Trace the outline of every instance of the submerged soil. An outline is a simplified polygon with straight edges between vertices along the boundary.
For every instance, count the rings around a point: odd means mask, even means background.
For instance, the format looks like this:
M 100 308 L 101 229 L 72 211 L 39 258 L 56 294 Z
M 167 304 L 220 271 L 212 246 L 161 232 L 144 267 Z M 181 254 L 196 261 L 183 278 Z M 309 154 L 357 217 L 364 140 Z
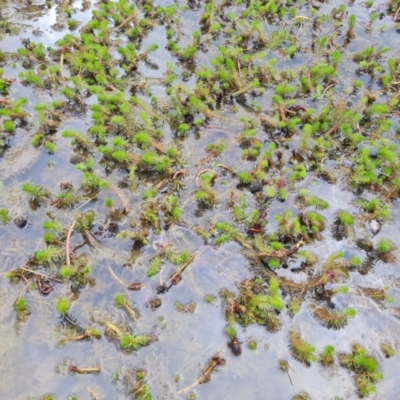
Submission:
M 15 2 L 0 0 L 0 338 L 0 398 L 9 399 L 293 399 L 398 399 L 400 303 L 399 233 L 400 159 L 398 150 L 400 102 L 399 3 L 291 1 L 107 1 Z

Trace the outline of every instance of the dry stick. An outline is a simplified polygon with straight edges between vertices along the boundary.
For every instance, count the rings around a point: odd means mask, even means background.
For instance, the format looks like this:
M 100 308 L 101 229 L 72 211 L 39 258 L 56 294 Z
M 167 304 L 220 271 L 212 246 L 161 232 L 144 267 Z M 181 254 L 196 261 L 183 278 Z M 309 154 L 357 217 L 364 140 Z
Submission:
M 20 293 L 17 299 L 17 300 L 21 300 L 23 296 L 24 293 L 30 285 L 30 283 L 27 283 L 23 288 Z
M 110 89 L 112 91 L 120 92 L 120 90 L 119 90 L 110 84 L 108 83 L 105 84 L 106 88 Z
M 110 272 L 114 279 L 122 285 L 129 290 L 134 290 L 136 291 L 141 289 L 145 286 L 141 283 L 135 283 L 129 284 L 125 282 L 116 275 L 110 266 L 108 266 L 108 268 Z
M 47 278 L 51 280 L 57 281 L 58 282 L 63 283 L 65 282 L 59 279 L 55 278 L 49 276 L 27 268 L 23 267 L 18 267 L 20 268 L 17 268 L 28 272 L 34 274 Z
M 80 368 L 74 365 L 71 365 L 70 367 L 70 371 L 73 372 L 80 374 L 84 374 L 99 373 L 101 372 L 101 368 L 99 367 L 90 367 Z
M 95 392 L 88 386 L 86 389 L 87 389 L 89 393 L 93 398 L 95 400 L 99 400 L 99 399 Z
M 212 372 L 220 365 L 224 365 L 222 364 L 226 362 L 221 357 L 223 352 L 219 352 L 216 357 L 213 357 L 213 359 L 209 361 L 207 366 L 203 371 L 201 377 L 187 387 L 177 392 L 177 395 L 183 394 L 191 390 L 195 387 L 199 385 L 208 381 Z M 219 360 L 223 361 L 223 363 L 219 362 Z
M 66 240 L 66 258 L 67 266 L 70 266 L 70 239 L 71 235 L 76 223 L 76 220 L 74 220 L 68 232 Z
M 24 280 L 26 284 L 21 291 L 18 297 L 18 299 L 19 301 L 22 297 L 24 293 L 31 284 L 31 283 L 23 274 L 19 276 L 24 279 L 22 280 Z
M 136 11 L 132 14 L 121 23 L 121 24 L 111 30 L 116 30 L 120 29 L 129 23 L 136 17 L 137 11 Z
M 397 21 L 398 15 L 400 11 L 400 6 L 399 6 L 395 13 L 394 17 L 394 21 Z
M 169 281 L 167 282 L 166 287 L 170 287 L 174 278 L 181 275 L 187 267 L 193 260 L 195 257 L 200 251 L 205 246 L 203 246 L 193 253 L 187 261 L 179 270 L 172 274 L 172 275 Z
M 191 390 L 202 383 L 204 378 L 202 375 L 201 377 L 194 382 L 189 386 L 177 392 L 177 395 L 180 395 L 185 393 Z
M 328 85 L 324 90 L 321 97 L 324 97 L 325 93 L 331 88 L 335 86 L 335 84 L 330 84 L 332 85 Z
M 108 266 L 108 268 L 111 274 L 115 280 L 125 287 L 128 287 L 128 284 L 118 277 L 114 272 L 110 266 Z
M 65 51 L 61 50 L 60 61 L 60 71 L 61 77 L 64 81 L 65 78 L 63 66 L 64 62 L 64 52 Z
M 89 203 L 97 197 L 97 194 L 88 199 L 83 203 L 74 209 L 74 211 L 78 210 L 84 206 Z

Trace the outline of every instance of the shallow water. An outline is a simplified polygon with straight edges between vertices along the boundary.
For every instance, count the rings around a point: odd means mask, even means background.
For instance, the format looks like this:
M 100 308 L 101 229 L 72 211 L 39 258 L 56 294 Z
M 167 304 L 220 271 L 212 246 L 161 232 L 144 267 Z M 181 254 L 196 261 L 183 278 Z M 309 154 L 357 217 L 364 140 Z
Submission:
M 27 264 L 34 252 L 44 247 L 42 223 L 52 218 L 62 223 L 66 232 L 81 213 L 93 210 L 96 216 L 89 231 L 101 238 L 92 249 L 77 230 L 72 235 L 73 258 L 85 253 L 92 270 L 91 281 L 78 290 L 67 279 L 62 283 L 53 282 L 54 289 L 47 297 L 38 290 L 35 275 L 27 275 L 32 287 L 26 289 L 23 278 L 16 283 L 4 277 L 0 285 L 0 399 L 42 399 L 46 393 L 63 400 L 74 394 L 80 398 L 119 399 L 135 398 L 129 380 L 139 368 L 146 371 L 144 382 L 149 385 L 154 399 L 187 398 L 190 391 L 200 399 L 290 399 L 301 392 L 307 392 L 311 399 L 357 399 L 358 395 L 350 371 L 340 366 L 338 359 L 328 369 L 315 361 L 309 368 L 292 357 L 288 347 L 289 331 L 298 328 L 303 339 L 315 346 L 317 354 L 328 344 L 333 345 L 338 353 L 350 352 L 352 343 L 360 343 L 377 361 L 384 378 L 377 383 L 373 399 L 398 399 L 399 355 L 387 359 L 379 348 L 383 342 L 398 348 L 400 322 L 393 312 L 400 307 L 399 249 L 391 251 L 397 260 L 385 263 L 378 260 L 366 275 L 352 268 L 348 279 L 326 284 L 323 289 L 297 294 L 305 297 L 299 312 L 291 317 L 287 307 L 293 293 L 281 286 L 286 307 L 278 315 L 283 324 L 281 332 L 271 333 L 257 323 L 244 327 L 235 322 L 237 337 L 242 343 L 242 354 L 236 358 L 227 345 L 225 306 L 220 294 L 224 288 L 239 295 L 241 281 L 266 274 L 247 257 L 241 245 L 233 240 L 218 246 L 213 242 L 218 235 L 215 222 L 227 221 L 247 236 L 245 222 L 236 223 L 228 205 L 233 191 L 236 204 L 247 202 L 246 213 L 262 204 L 265 211 L 266 233 L 279 229 L 275 217 L 288 208 L 296 215 L 304 209 L 295 198 L 300 187 L 329 202 L 329 209 L 317 211 L 325 217 L 325 230 L 301 247 L 319 257 L 316 267 L 297 272 L 292 270 L 301 265 L 298 257 L 290 257 L 284 267 L 275 270 L 277 276 L 302 284 L 319 269 L 332 252 L 343 251 L 346 258 L 355 255 L 365 261 L 367 253 L 356 245 L 358 239 L 366 239 L 376 244 L 380 238 L 390 238 L 400 249 L 399 204 L 396 198 L 386 201 L 392 213 L 375 238 L 355 201 L 360 195 L 350 188 L 346 167 L 353 166 L 355 149 L 337 149 L 337 158 L 330 150 L 324 163 L 338 179 L 334 185 L 318 177 L 307 158 L 307 176 L 290 187 L 285 201 L 260 199 L 239 182 L 237 175 L 215 164 L 223 164 L 236 172 L 253 171 L 262 156 L 245 160 L 238 138 L 244 128 L 243 117 L 256 121 L 256 137 L 261 143 L 261 155 L 273 140 L 283 152 L 283 165 L 276 162 L 267 172 L 270 183 L 275 176 L 287 180 L 295 164 L 290 159 L 291 150 L 298 148 L 303 122 L 289 136 L 282 130 L 262 127 L 259 118 L 264 114 L 277 119 L 279 113 L 272 101 L 277 82 L 262 84 L 263 94 L 255 90 L 231 100 L 228 96 L 212 107 L 213 117 L 207 120 L 202 113 L 196 113 L 204 122 L 181 137 L 175 126 L 167 121 L 168 110 L 175 109 L 164 80 L 170 62 L 176 67 L 177 83 L 183 83 L 183 97 L 188 96 L 196 83 L 195 72 L 203 65 L 209 67 L 220 46 L 233 45 L 227 30 L 213 35 L 202 33 L 203 48 L 196 53 L 195 65 L 183 62 L 167 48 L 166 23 L 159 22 L 145 33 L 143 40 L 132 40 L 138 53 L 155 43 L 160 47 L 127 78 L 124 95 L 130 99 L 129 85 L 139 87 L 135 95 L 149 104 L 153 94 L 166 109 L 149 108 L 164 115 L 160 124 L 163 135 L 162 143 L 179 150 L 182 165 L 173 164 L 173 172 L 184 169 L 183 190 L 174 191 L 168 184 L 156 187 L 167 175 L 140 167 L 138 190 L 112 189 L 127 176 L 126 169 L 115 166 L 106 172 L 98 150 L 93 151 L 94 173 L 108 181 L 109 187 L 95 195 L 80 189 L 83 173 L 76 168 L 74 157 L 86 158 L 85 152 L 77 151 L 61 133 L 70 128 L 85 134 L 93 124 L 90 111 L 73 104 L 50 136 L 57 147 L 55 154 L 48 154 L 44 146 L 34 147 L 30 142 L 41 126 L 35 104 L 67 99 L 59 91 L 67 82 L 59 80 L 51 87 L 39 88 L 23 83 L 20 74 L 24 57 L 11 55 L 27 39 L 53 48 L 68 33 L 66 3 L 21 2 L 0 0 L 0 19 L 10 22 L 17 31 L 3 33 L 0 50 L 7 55 L 3 77 L 16 79 L 3 97 L 13 99 L 26 98 L 27 125 L 16 121 L 16 131 L 11 134 L 2 129 L 0 136 L 8 144 L 0 154 L 0 209 L 7 209 L 12 221 L 0 227 L 0 272 L 4 274 Z M 376 61 L 384 69 L 389 57 L 397 59 L 395 81 L 400 75 L 398 57 L 399 35 L 387 6 L 357 1 L 347 5 L 348 14 L 356 15 L 355 37 L 341 47 L 347 27 L 347 13 L 340 19 L 325 18 L 319 31 L 313 31 L 311 19 L 330 14 L 341 2 L 296 5 L 297 15 L 307 17 L 300 26 L 288 14 L 281 20 L 273 16 L 262 20 L 264 33 L 270 38 L 273 30 L 287 29 L 297 40 L 297 51 L 292 58 L 285 57 L 280 50 L 288 47 L 288 42 L 267 51 L 253 66 L 264 64 L 272 58 L 277 58 L 276 71 L 293 70 L 292 86 L 298 85 L 297 72 L 328 59 L 326 54 L 338 47 L 343 54 L 332 89 L 328 92 L 326 80 L 321 82 L 323 94 L 314 100 L 311 95 L 288 96 L 298 105 L 319 111 L 325 106 L 334 109 L 340 99 L 353 106 L 368 92 L 374 92 L 378 103 L 384 103 L 397 94 L 397 83 L 384 90 L 378 80 L 358 71 L 352 55 L 370 45 L 392 47 Z M 159 243 L 173 245 L 176 252 L 186 251 L 196 256 L 182 274 L 182 281 L 165 293 L 157 294 L 157 286 L 167 282 L 177 267 L 164 258 L 161 272 L 150 278 L 146 275 L 150 260 L 159 252 Z M 357 316 L 340 330 L 327 329 L 312 316 L 310 305 L 323 302 L 325 290 L 347 285 L 349 293 L 332 295 L 331 305 L 339 309 L 354 307 Z M 52 193 L 59 193 L 60 182 L 70 183 L 83 195 L 73 208 L 57 209 L 49 199 L 33 208 L 20 186 L 26 182 L 42 185 Z M 155 186 L 158 206 L 169 193 L 176 193 L 182 213 L 179 223 L 166 224 L 159 208 L 160 226 L 146 224 L 140 216 L 146 204 L 143 198 L 144 191 Z M 108 339 L 101 321 L 104 317 L 134 333 L 151 333 L 159 340 L 134 352 L 122 352 L 117 341 Z M 67 343 L 61 347 L 57 343 L 72 330 L 56 310 L 56 302 L 62 297 L 71 300 L 70 314 L 81 327 L 94 326 L 101 331 L 102 339 Z M 193 31 L 201 28 L 202 4 L 186 9 L 186 2 L 177 1 L 179 28 L 173 23 L 174 39 L 183 47 L 191 41 Z M 128 212 L 116 221 L 118 231 L 136 232 L 147 227 L 147 244 L 140 248 L 134 240 L 104 234 L 101 228 L 110 221 L 110 211 L 103 203 L 112 197 L 115 210 L 128 203 Z M 203 172 L 208 169 L 218 172 L 212 187 L 216 194 L 216 205 L 209 207 L 196 201 L 195 195 Z M 336 240 L 331 231 L 338 210 L 346 210 L 356 217 L 347 238 Z M 93 3 L 87 8 L 80 1 L 69 4 L 73 19 L 81 23 L 73 33 L 76 37 L 101 3 Z M 220 353 L 227 362 L 211 374 L 211 380 L 178 394 L 199 379 L 209 359 Z M 134 322 L 113 305 L 116 293 L 126 294 L 141 316 Z M 394 301 L 377 303 L 359 292 L 359 286 L 383 289 Z M 387 116 L 394 124 L 383 136 L 398 147 L 398 105 Z M 27 267 L 53 277 L 58 276 L 58 269 L 65 261 Z M 321 54 L 312 49 L 312 41 L 323 35 L 331 36 L 335 31 L 337 35 Z M 20 295 L 28 302 L 29 315 L 19 322 L 13 304 Z M 116 48 L 128 42 L 125 34 L 112 32 L 109 53 L 119 59 Z M 224 141 L 226 150 L 217 158 L 208 157 L 205 147 L 219 139 Z M 74 374 L 67 369 L 72 364 L 81 367 L 102 367 L 99 374 Z M 141 291 L 129 291 L 110 273 L 110 269 L 126 283 L 141 282 L 145 285 Z M 365 189 L 361 197 L 386 199 L 386 192 Z M 227 10 L 238 17 L 246 6 L 225 2 Z M 289 360 L 292 385 L 287 374 L 277 368 L 279 359 Z M 177 301 L 185 305 L 196 302 L 195 312 L 181 313 L 176 308 Z M 12 220 L 28 216 L 28 225 L 20 230 Z M 381 13 L 369 32 L 367 28 L 372 10 Z M 149 302 L 156 297 L 161 298 L 162 306 L 152 311 Z M 352 81 L 355 77 L 363 83 L 360 90 L 352 91 Z M 204 240 L 195 228 L 201 228 L 214 235 Z M 86 104 L 97 104 L 96 94 L 83 98 Z M 153 7 L 171 5 L 173 1 L 153 1 Z M 59 59 L 47 58 L 44 64 L 59 66 Z M 65 60 L 63 69 L 67 80 L 72 75 Z M 254 338 L 258 349 L 250 350 L 246 343 Z M 237 27 L 240 21 L 226 22 L 226 28 Z M 251 54 L 258 43 L 248 43 L 247 51 Z M 140 19 L 143 15 L 143 2 L 137 2 Z M 210 304 L 205 301 L 207 294 L 217 298 Z M 395 172 L 400 163 L 396 152 Z M 135 145 L 134 154 L 144 153 Z M 36 71 L 41 63 L 32 61 Z M 135 107 L 136 118 L 141 108 Z M 62 247 L 65 253 L 65 232 Z

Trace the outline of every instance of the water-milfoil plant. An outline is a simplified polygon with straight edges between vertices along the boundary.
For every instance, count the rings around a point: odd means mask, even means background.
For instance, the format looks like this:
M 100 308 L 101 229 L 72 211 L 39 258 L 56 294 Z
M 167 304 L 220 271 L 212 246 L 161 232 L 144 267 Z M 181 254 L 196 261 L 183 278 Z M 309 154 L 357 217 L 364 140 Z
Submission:
M 289 332 L 289 349 L 294 359 L 302 363 L 308 367 L 312 364 L 310 363 L 317 361 L 316 349 L 313 345 L 306 341 L 301 338 L 301 334 L 297 330 L 293 329 Z

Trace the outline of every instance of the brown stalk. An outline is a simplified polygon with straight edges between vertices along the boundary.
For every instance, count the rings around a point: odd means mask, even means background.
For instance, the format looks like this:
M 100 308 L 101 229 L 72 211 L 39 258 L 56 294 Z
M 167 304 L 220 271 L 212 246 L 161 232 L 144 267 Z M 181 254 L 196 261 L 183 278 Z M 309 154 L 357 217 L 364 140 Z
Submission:
M 139 282 L 140 283 L 130 283 L 132 284 L 127 283 L 118 277 L 114 272 L 110 266 L 108 266 L 108 268 L 110 272 L 114 279 L 118 282 L 123 286 L 129 290 L 133 290 L 135 291 L 140 290 L 143 288 L 143 284 Z
M 179 170 L 175 172 L 173 176 L 173 180 L 177 179 L 178 176 L 183 176 L 187 175 L 187 172 L 184 170 Z
M 335 84 L 330 84 L 332 85 L 328 85 L 324 90 L 321 97 L 324 97 L 325 93 L 331 88 L 335 86 Z
M 59 279 L 55 278 L 49 276 L 27 268 L 23 267 L 20 267 L 16 269 L 19 269 L 24 270 L 24 271 L 41 276 L 58 282 L 63 283 L 63 281 Z
M 137 13 L 136 9 L 131 15 L 124 20 L 121 24 L 111 30 L 117 30 L 122 28 L 131 22 L 131 21 L 135 19 Z
M 400 11 L 400 6 L 399 6 L 394 15 L 394 20 L 396 23 L 398 16 L 398 15 Z
M 172 274 L 170 279 L 169 280 L 166 285 L 167 288 L 170 288 L 172 285 L 173 281 L 181 275 L 187 267 L 194 259 L 195 257 L 204 246 L 203 246 L 200 248 L 192 254 L 185 264 L 177 271 Z
M 99 373 L 101 372 L 101 368 L 99 367 L 92 367 L 80 368 L 74 365 L 71 365 L 69 369 L 70 369 L 71 372 L 79 373 L 80 374 L 84 374 Z
M 201 377 L 198 379 L 193 383 L 187 387 L 177 392 L 177 395 L 183 394 L 191 390 L 200 384 L 204 383 L 210 380 L 212 372 L 214 372 L 217 367 L 225 364 L 225 359 L 221 358 L 222 353 L 218 353 L 218 354 L 210 359 L 205 369 L 203 369 Z

